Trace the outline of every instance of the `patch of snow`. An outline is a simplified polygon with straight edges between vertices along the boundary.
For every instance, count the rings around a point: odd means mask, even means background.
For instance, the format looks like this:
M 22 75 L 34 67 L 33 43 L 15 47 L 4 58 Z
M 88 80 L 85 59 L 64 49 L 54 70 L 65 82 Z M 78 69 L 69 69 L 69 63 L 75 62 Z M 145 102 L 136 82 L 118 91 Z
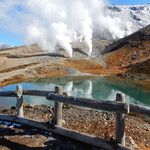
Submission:
M 10 127 L 11 128 L 15 126 L 15 127 L 19 127 L 23 125 L 22 124 L 12 123 Z
M 37 131 L 39 129 L 32 129 L 32 131 Z
M 22 126 L 22 124 L 14 123 L 6 121 L 0 121 L 0 123 L 4 124 L 5 125 L 10 127 L 11 128 L 15 126 L 18 127 Z
M 8 126 L 12 123 L 11 122 L 3 121 L 3 125 L 4 123 L 7 127 Z
M 106 15 L 109 15 L 110 17 L 115 19 L 118 18 L 124 23 L 124 28 L 121 30 L 125 30 L 125 31 L 127 35 L 132 33 L 150 24 L 150 4 L 145 4 L 147 5 L 109 5 L 106 9 Z

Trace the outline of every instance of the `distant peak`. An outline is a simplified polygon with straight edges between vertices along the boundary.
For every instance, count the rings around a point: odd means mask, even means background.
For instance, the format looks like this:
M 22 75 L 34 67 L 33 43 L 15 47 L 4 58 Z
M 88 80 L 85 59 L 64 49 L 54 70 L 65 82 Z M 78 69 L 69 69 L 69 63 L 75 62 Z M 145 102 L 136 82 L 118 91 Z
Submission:
M 3 43 L 0 43 L 0 49 L 5 49 L 13 47 L 13 46 L 8 45 Z

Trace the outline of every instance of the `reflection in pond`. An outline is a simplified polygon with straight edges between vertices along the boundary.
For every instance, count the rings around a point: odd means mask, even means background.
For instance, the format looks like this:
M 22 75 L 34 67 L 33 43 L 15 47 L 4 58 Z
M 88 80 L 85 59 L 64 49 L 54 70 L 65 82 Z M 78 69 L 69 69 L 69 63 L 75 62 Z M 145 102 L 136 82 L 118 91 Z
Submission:
M 125 94 L 126 96 L 126 101 L 130 103 L 133 103 L 142 105 L 146 106 L 150 106 L 150 91 L 140 86 L 136 85 L 129 81 L 125 80 L 116 79 L 111 77 L 106 77 L 103 76 L 99 77 L 88 77 L 84 78 L 70 77 L 50 78 L 39 79 L 30 81 L 27 83 L 18 83 L 22 85 L 24 89 L 31 89 L 48 90 L 53 91 L 56 85 L 57 86 L 63 86 L 64 91 L 69 92 L 70 96 L 91 98 L 99 100 L 115 100 L 115 97 L 116 93 L 121 92 Z M 25 99 L 27 103 L 34 104 L 45 104 L 49 105 L 53 103 L 53 102 L 48 101 L 44 98 L 42 97 L 28 96 L 24 96 L 24 100 Z M 10 107 L 16 103 L 16 102 L 15 98 L 4 98 L 0 97 L 0 108 L 6 108 Z M 0 90 L 4 91 L 11 90 L 15 90 L 17 84 L 12 84 L 14 85 L 11 85 L 0 88 Z

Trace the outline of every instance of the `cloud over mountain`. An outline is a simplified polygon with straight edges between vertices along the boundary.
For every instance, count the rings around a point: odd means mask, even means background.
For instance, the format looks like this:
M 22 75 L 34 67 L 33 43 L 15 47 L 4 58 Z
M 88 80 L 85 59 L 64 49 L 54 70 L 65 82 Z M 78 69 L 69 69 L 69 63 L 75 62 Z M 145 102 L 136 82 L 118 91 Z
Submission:
M 0 3 L 0 19 L 1 20 L 0 26 L 8 29 L 19 34 L 23 37 L 25 44 L 29 45 L 33 43 L 37 42 L 41 48 L 45 50 L 54 51 L 56 43 L 58 43 L 68 52 L 69 56 L 72 56 L 72 50 L 71 43 L 84 41 L 87 45 L 87 52 L 89 56 L 92 51 L 92 38 L 110 39 L 121 38 L 149 24 L 150 12 L 150 5 L 140 6 L 123 6 L 107 5 L 106 1 L 102 0 L 78 0 L 74 1 L 70 0 L 42 0 L 28 0 L 24 1 L 16 0 L 2 0 Z

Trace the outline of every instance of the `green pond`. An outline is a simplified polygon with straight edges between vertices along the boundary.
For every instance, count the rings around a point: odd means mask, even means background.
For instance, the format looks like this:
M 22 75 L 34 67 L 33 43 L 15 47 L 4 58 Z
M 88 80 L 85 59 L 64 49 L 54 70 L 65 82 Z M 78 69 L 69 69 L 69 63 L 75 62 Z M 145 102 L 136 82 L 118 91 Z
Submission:
M 111 77 L 104 76 L 96 77 L 82 77 L 68 76 L 70 77 L 49 78 L 45 78 L 33 80 L 24 83 L 20 83 L 2 87 L 0 89 L 2 91 L 12 91 L 16 90 L 16 85 L 22 85 L 23 89 L 42 90 L 48 90 L 53 91 L 55 88 L 55 86 L 62 86 L 64 90 L 64 91 L 69 92 L 70 96 L 91 98 L 99 100 L 115 100 L 116 94 L 117 93 L 124 93 L 126 96 L 126 100 L 128 103 L 132 103 L 145 106 L 150 107 L 150 91 L 141 86 L 139 86 L 127 80 L 116 79 Z M 29 96 L 24 96 L 25 101 L 30 104 L 34 104 L 39 105 L 44 104 L 49 105 L 53 105 L 53 102 L 46 100 L 47 99 L 43 97 Z M 0 109 L 9 108 L 16 105 L 16 98 L 12 98 L 0 97 Z

